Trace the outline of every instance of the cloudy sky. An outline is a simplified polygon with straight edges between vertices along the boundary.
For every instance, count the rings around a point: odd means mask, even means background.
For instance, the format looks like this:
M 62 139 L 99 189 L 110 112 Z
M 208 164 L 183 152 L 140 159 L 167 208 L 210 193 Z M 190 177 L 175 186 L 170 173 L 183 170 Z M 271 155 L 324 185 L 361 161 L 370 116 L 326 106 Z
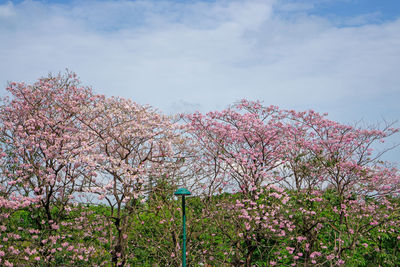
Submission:
M 262 100 L 265 104 L 300 110 L 312 109 L 329 113 L 330 118 L 343 122 L 351 122 L 362 120 L 369 124 L 384 120 L 391 121 L 400 119 L 400 0 L 276 0 L 250 1 L 231 0 L 151 1 L 103 0 L 75 1 L 27 0 L 23 1 L 0 1 L 0 92 L 4 94 L 4 89 L 8 81 L 23 81 L 30 82 L 51 72 L 56 73 L 67 68 L 77 73 L 84 84 L 92 86 L 95 91 L 102 94 L 128 97 L 142 104 L 150 104 L 167 113 L 214 110 L 223 108 L 241 98 Z M 400 156 L 400 148 L 393 155 Z

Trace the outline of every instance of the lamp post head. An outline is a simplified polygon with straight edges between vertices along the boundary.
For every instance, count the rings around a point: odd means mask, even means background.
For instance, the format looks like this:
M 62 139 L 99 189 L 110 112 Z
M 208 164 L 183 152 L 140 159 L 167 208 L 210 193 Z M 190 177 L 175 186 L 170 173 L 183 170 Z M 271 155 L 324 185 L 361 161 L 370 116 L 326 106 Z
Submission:
M 184 188 L 181 188 L 177 190 L 174 192 L 174 195 L 179 196 L 191 195 L 191 193 L 188 189 Z

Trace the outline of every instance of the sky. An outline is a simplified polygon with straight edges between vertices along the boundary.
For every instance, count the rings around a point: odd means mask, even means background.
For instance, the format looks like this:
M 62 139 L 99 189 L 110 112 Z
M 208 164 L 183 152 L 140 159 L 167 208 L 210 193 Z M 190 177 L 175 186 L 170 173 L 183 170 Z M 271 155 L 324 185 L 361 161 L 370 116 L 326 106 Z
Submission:
M 4 93 L 8 81 L 23 81 L 31 83 L 40 77 L 68 69 L 77 73 L 84 85 L 92 86 L 95 92 L 111 96 L 128 97 L 141 104 L 149 104 L 167 113 L 220 110 L 242 98 L 263 101 L 265 105 L 276 105 L 282 108 L 301 110 L 311 109 L 328 114 L 331 119 L 346 123 L 362 121 L 367 125 L 394 121 L 400 119 L 400 0 L 251 0 L 131 1 L 123 0 L 54 1 L 48 0 L 0 1 L 0 95 Z M 388 153 L 390 159 L 400 162 L 400 148 Z M 400 136 L 389 140 L 389 144 L 400 143 Z

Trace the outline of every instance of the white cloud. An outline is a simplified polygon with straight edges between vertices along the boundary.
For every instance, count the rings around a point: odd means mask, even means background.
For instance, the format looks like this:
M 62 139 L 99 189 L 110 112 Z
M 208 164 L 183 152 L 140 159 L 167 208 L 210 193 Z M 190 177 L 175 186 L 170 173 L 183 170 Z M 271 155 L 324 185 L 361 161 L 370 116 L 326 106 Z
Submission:
M 7 4 L 1 5 L 0 6 L 0 18 L 6 18 L 11 17 L 15 15 L 12 2 L 8 2 Z
M 215 2 L 105 1 L 77 1 L 70 4 L 46 4 L 34 1 L 26 1 L 20 4 L 8 3 L 0 6 L 0 82 L 3 88 L 8 80 L 22 80 L 31 81 L 50 72 L 59 72 L 67 67 L 79 74 L 85 84 L 90 84 L 100 93 L 130 97 L 141 103 L 149 103 L 167 112 L 191 110 L 189 103 L 193 103 L 193 109 L 200 108 L 204 111 L 223 107 L 242 97 L 264 100 L 266 104 L 301 109 L 313 108 L 330 113 L 342 120 L 365 118 L 378 119 L 382 115 L 391 119 L 398 117 L 400 111 L 393 99 L 400 97 L 400 65 L 400 20 L 376 24 L 368 24 L 369 19 L 357 18 L 357 27 L 337 27 L 337 21 L 333 22 L 326 18 L 306 14 L 313 5 L 295 4 L 279 1 L 224 1 Z M 290 18 L 279 15 L 282 10 L 290 11 Z M 376 98 L 386 103 L 377 103 Z

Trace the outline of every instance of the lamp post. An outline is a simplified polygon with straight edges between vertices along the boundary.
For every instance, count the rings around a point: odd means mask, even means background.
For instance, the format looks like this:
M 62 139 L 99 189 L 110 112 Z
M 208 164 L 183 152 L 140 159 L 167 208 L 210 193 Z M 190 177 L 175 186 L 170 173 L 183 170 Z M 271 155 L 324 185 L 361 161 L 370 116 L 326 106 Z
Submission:
M 186 267 L 186 223 L 185 203 L 185 196 L 190 195 L 191 195 L 191 193 L 188 189 L 184 188 L 181 188 L 174 192 L 175 197 L 176 196 L 182 196 L 182 226 L 183 230 L 182 251 L 182 267 Z

